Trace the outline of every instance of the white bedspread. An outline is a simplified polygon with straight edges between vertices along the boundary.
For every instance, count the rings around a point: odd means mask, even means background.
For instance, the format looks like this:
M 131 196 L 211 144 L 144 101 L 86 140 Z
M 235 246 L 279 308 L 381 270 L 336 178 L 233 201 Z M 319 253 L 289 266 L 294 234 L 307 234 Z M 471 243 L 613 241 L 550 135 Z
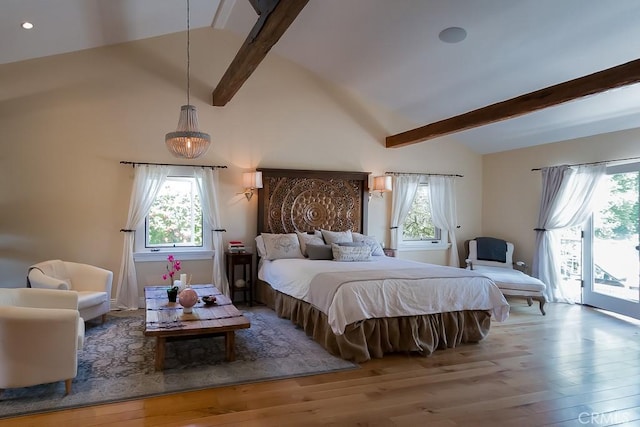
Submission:
M 346 325 L 363 319 L 418 315 L 467 310 L 491 310 L 494 320 L 503 321 L 508 317 L 509 307 L 503 295 L 492 280 L 472 271 L 428 264 L 388 257 L 375 257 L 374 261 L 362 262 L 345 262 L 299 259 L 283 259 L 271 261 L 262 261 L 258 276 L 280 292 L 310 303 L 310 283 L 318 273 L 365 271 L 369 281 L 350 280 L 338 288 L 328 309 L 319 308 L 327 315 L 330 326 L 337 335 L 344 333 Z M 415 279 L 381 278 L 372 280 L 372 271 L 377 270 L 381 272 L 398 269 L 417 269 L 424 269 L 424 278 Z M 442 269 L 448 269 L 454 277 L 443 277 Z

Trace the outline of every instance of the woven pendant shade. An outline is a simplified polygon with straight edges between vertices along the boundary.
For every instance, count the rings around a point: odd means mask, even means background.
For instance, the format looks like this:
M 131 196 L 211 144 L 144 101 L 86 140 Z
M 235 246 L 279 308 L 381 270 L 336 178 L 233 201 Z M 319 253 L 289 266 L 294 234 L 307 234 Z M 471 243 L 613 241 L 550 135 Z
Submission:
M 191 105 L 182 105 L 179 120 L 176 132 L 167 133 L 165 137 L 165 141 L 167 148 L 175 157 L 191 159 L 199 157 L 206 153 L 209 147 L 211 139 L 209 134 L 199 131 L 197 115 L 195 106 Z
M 187 12 L 187 81 L 187 105 L 182 105 L 177 130 L 166 134 L 165 139 L 166 147 L 175 157 L 182 158 L 191 159 L 199 157 L 206 153 L 209 147 L 211 139 L 209 134 L 199 131 L 196 107 L 190 104 L 190 1 L 186 0 Z

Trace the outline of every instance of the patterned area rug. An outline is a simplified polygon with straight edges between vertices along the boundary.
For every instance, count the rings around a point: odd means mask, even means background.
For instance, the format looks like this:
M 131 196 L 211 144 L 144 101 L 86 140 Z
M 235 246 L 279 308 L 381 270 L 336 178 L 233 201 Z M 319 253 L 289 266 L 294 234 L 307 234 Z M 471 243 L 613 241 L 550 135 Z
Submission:
M 64 396 L 64 381 L 18 389 L 7 389 L 0 397 L 0 418 L 132 399 L 168 393 L 316 374 L 358 368 L 357 364 L 332 356 L 288 320 L 278 318 L 272 310 L 264 307 L 254 307 L 243 310 L 251 323 L 251 328 L 236 331 L 236 359 L 233 363 L 224 361 L 224 337 L 211 337 L 167 342 L 164 372 L 154 371 L 155 337 L 144 337 L 144 311 L 116 312 L 110 315 L 104 325 L 87 323 L 84 348 L 79 354 L 78 374 L 73 382 L 71 395 Z

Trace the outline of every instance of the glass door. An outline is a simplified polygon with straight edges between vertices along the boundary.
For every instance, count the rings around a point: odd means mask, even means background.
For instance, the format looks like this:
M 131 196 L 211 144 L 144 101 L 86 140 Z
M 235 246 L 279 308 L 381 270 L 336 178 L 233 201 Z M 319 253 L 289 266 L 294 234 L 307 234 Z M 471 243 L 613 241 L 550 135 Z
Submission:
M 561 265 L 560 287 L 563 296 L 572 302 L 578 303 L 582 303 L 583 247 L 583 226 L 577 226 L 575 227 L 567 228 L 560 230 L 560 241 L 561 245 L 560 249 Z
M 584 273 L 583 303 L 635 318 L 640 320 L 640 268 L 639 235 L 640 163 L 607 167 L 607 175 L 597 194 L 593 214 L 585 229 Z

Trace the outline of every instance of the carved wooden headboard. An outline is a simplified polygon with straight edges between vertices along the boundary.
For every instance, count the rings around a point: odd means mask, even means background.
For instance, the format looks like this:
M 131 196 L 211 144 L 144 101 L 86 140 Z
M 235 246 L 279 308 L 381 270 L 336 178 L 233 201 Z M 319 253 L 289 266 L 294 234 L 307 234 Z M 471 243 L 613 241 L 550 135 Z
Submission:
M 259 169 L 262 173 L 263 188 L 258 190 L 258 233 L 289 233 L 297 231 L 309 231 L 321 229 L 340 231 L 350 229 L 355 232 L 366 234 L 367 210 L 368 172 L 352 172 L 278 169 Z

